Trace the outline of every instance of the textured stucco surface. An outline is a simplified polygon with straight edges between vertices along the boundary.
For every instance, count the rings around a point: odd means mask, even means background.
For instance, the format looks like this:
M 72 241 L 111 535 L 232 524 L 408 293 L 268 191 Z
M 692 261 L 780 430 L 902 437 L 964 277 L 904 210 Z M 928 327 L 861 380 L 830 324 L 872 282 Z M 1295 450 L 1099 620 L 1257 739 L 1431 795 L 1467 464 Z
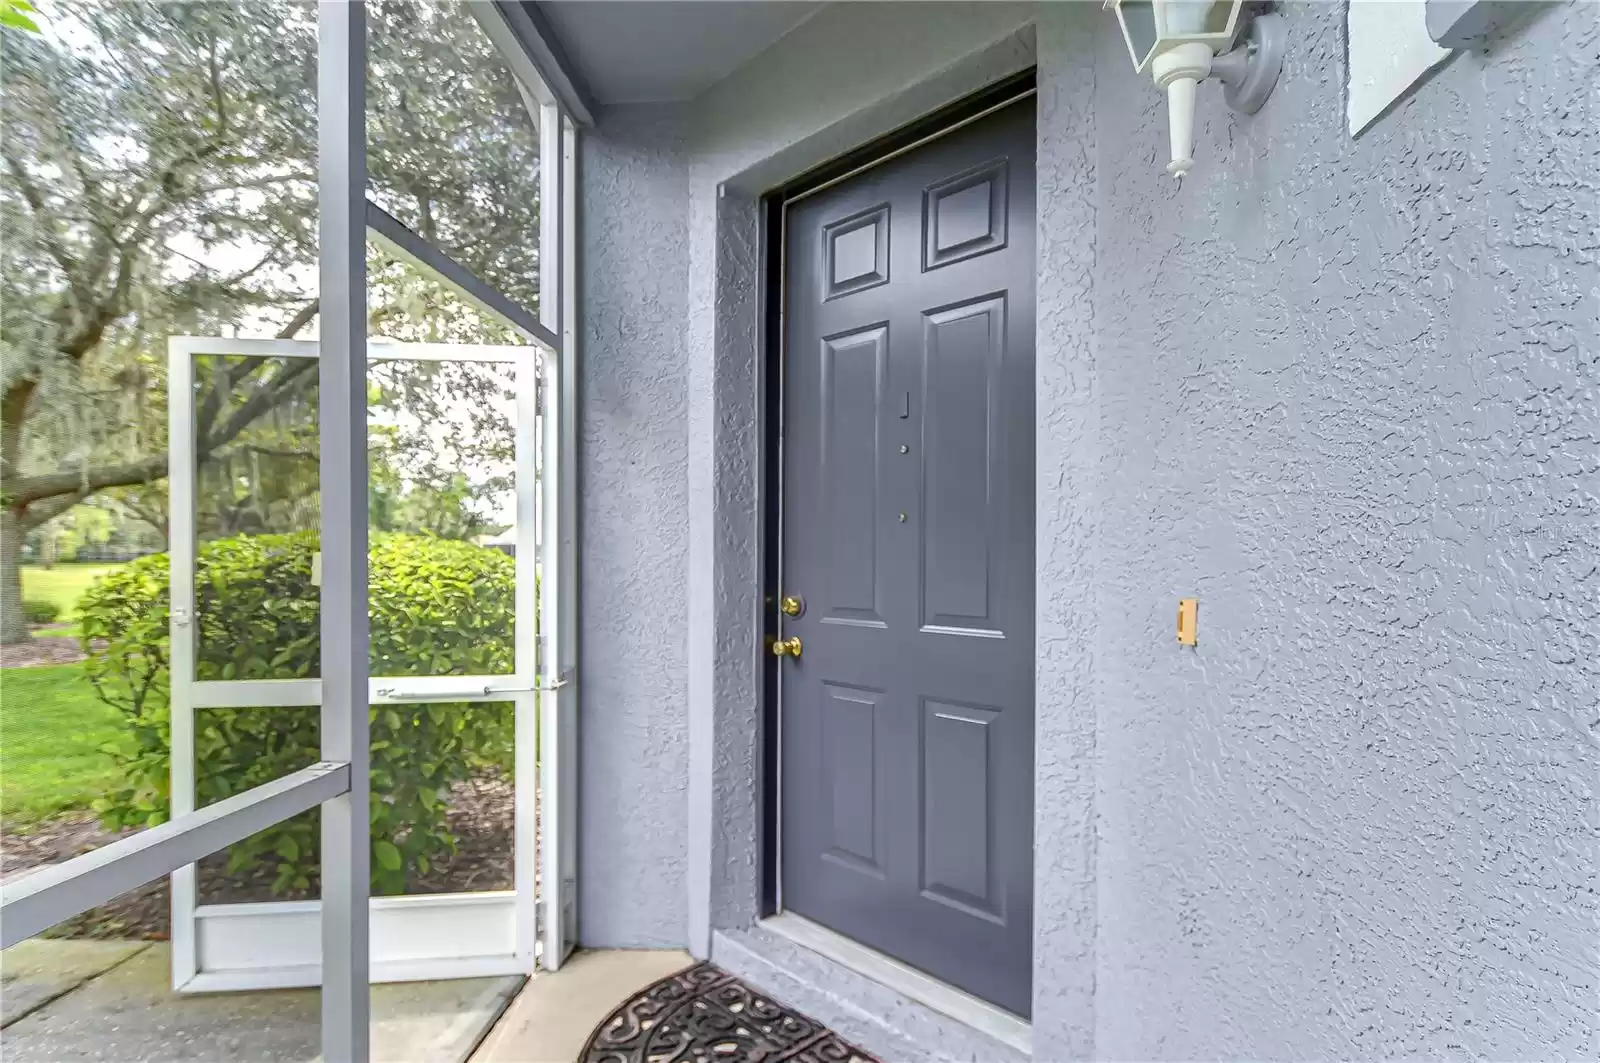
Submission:
M 1100 611 L 1093 597 L 1101 535 L 1094 495 L 1100 458 L 1092 295 L 1099 215 L 1095 194 L 1099 129 L 1095 104 L 1095 55 L 1087 46 L 1102 13 L 1091 5 L 1065 4 L 1044 13 L 1038 27 L 1036 365 L 1036 564 L 1034 1001 L 1032 1011 L 1036 1060 L 1093 1059 L 1095 1010 L 1094 756 L 1096 699 L 1093 684 L 1095 638 Z
M 689 551 L 687 370 L 682 353 L 687 282 L 687 168 L 681 111 L 671 105 L 605 108 L 593 133 L 582 138 L 580 211 L 582 344 L 580 376 L 580 611 L 579 942 L 588 947 L 681 947 L 685 941 L 689 753 L 686 658 L 688 619 L 682 584 Z
M 688 709 L 691 741 L 688 813 L 690 860 L 688 948 L 699 958 L 709 958 L 711 933 L 719 917 L 744 926 L 756 918 L 759 741 L 757 717 L 759 607 L 758 492 L 760 453 L 755 280 L 759 267 L 758 207 L 755 200 L 735 195 L 694 195 L 691 202 L 690 285 L 686 359 L 688 365 L 690 449 L 687 472 L 690 503 L 691 549 L 686 582 L 690 612 Z M 716 233 L 712 248 L 698 235 Z M 700 184 L 697 168 L 691 168 L 692 188 Z
M 1597 1054 L 1597 721 L 1600 687 L 1595 575 L 1600 552 L 1596 225 L 1600 217 L 1600 30 L 1591 4 L 1552 10 L 1489 54 L 1458 57 L 1354 142 L 1343 127 L 1343 7 L 1321 3 L 1288 7 L 1289 54 L 1282 82 L 1259 115 L 1232 116 L 1214 90 L 1201 93 L 1195 171 L 1179 186 L 1161 172 L 1165 117 L 1158 97 L 1130 72 L 1111 24 L 1101 19 L 1095 46 L 1093 340 L 1087 361 L 1093 423 L 1067 425 L 1041 401 L 1041 420 L 1069 438 L 1089 431 L 1096 535 L 1087 585 L 1041 579 L 1040 596 L 1067 595 L 1091 611 L 1096 835 L 1095 1054 L 1103 1059 L 1374 1058 L 1594 1059 Z M 1199 596 L 1199 647 L 1177 648 L 1171 634 L 1176 598 Z M 1060 757 L 1041 733 L 1041 787 L 1057 786 Z M 1041 460 L 1041 513 L 1061 503 L 1050 483 Z M 1055 800 L 1039 800 L 1039 836 L 1048 836 Z
M 714 926 L 745 926 L 757 917 L 760 731 L 757 712 L 759 680 L 759 473 L 761 453 L 758 348 L 759 205 L 756 199 L 725 190 L 719 197 L 696 196 L 692 205 L 691 227 L 716 232 L 715 255 L 707 261 L 704 241 L 691 242 L 690 397 L 691 420 L 690 483 L 692 549 L 689 580 L 692 614 L 707 621 L 692 627 L 690 669 L 691 766 L 690 840 L 696 869 L 706 876 L 690 890 L 690 942 L 697 955 L 707 956 Z M 704 174 L 698 165 L 691 170 L 691 188 L 704 188 Z
M 1195 170 L 1180 186 L 1164 176 L 1165 111 L 1096 4 L 1039 7 L 1038 663 L 1034 1059 L 1595 1058 L 1600 1055 L 1600 815 L 1600 644 L 1600 396 L 1597 392 L 1600 20 L 1581 4 L 1547 11 L 1487 53 L 1458 56 L 1355 141 L 1345 131 L 1343 6 L 1288 5 L 1289 58 L 1277 92 L 1257 116 L 1231 114 L 1212 85 L 1201 90 Z M 1035 38 L 1009 4 L 991 22 L 959 5 L 936 5 L 902 26 L 883 8 L 845 5 L 819 15 L 687 111 L 608 114 L 585 148 L 583 929 L 585 943 L 677 944 L 725 955 L 826 1021 L 848 1024 L 859 1004 L 825 969 L 744 928 L 755 913 L 757 406 L 756 192 L 1030 61 Z M 1171 638 L 1176 598 L 1200 597 L 1199 647 L 1183 650 Z M 934 1046 L 943 1035 L 917 1018 L 898 1034 Z

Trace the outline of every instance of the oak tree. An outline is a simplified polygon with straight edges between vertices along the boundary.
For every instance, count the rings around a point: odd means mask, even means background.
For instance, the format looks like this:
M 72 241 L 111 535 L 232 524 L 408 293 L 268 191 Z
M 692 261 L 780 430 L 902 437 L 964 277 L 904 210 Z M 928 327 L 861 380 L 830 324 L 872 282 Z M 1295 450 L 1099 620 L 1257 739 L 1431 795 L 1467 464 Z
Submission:
M 27 532 L 101 491 L 123 490 L 151 496 L 167 474 L 165 342 L 169 334 L 309 336 L 316 322 L 316 7 L 300 2 L 178 3 L 67 1 L 37 4 L 38 33 L 0 28 L 0 234 L 0 643 L 28 637 L 20 606 L 20 548 Z M 537 308 L 538 144 L 526 99 L 465 6 L 430 0 L 369 0 L 368 193 L 384 208 L 525 306 Z M 225 465 L 264 447 L 263 426 L 312 394 L 315 361 L 235 357 L 198 376 L 194 452 L 201 465 Z M 399 283 L 372 299 L 375 319 L 398 315 L 380 300 L 406 286 Z

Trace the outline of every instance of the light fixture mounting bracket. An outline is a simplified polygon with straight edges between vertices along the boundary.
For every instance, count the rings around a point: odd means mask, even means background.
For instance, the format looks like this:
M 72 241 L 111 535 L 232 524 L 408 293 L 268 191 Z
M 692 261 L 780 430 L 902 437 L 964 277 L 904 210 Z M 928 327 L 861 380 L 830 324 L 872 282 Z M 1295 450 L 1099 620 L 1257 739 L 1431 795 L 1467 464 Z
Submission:
M 1274 13 L 1261 13 L 1250 19 L 1241 43 L 1231 50 L 1213 58 L 1211 74 L 1224 85 L 1224 98 L 1229 107 L 1238 112 L 1252 114 L 1259 111 L 1274 89 L 1282 69 L 1287 35 L 1282 16 Z

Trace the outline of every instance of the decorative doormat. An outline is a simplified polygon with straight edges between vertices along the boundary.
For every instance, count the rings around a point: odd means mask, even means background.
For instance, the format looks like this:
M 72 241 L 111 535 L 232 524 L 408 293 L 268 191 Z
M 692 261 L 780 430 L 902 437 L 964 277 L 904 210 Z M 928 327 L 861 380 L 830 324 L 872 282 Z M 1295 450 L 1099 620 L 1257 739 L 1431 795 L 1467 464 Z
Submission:
M 781 1006 L 709 963 L 701 963 L 655 982 L 619 1007 L 599 1025 L 585 1046 L 579 1063 L 839 1063 L 878 1063 L 813 1020 Z

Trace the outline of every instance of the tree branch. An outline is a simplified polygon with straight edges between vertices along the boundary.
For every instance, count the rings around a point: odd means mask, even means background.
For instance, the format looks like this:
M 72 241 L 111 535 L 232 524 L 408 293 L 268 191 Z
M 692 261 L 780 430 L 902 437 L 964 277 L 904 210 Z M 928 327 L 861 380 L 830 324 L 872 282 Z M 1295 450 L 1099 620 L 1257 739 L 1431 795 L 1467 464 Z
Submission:
M 66 511 L 86 497 L 86 493 L 75 492 L 71 494 L 58 496 L 37 504 L 29 506 L 25 509 L 19 522 L 22 530 L 26 532 L 38 527 Z
M 251 395 L 232 412 L 215 433 L 197 436 L 197 451 L 202 461 L 212 452 L 234 439 L 255 420 L 316 378 L 310 372 L 318 367 L 314 359 L 295 359 L 269 381 L 262 382 Z
M 279 339 L 293 339 L 318 314 L 320 306 L 320 297 L 312 299 L 295 314 L 288 323 L 283 326 L 275 336 Z
M 220 389 L 214 388 L 207 395 L 197 411 L 197 438 L 205 439 L 220 412 L 223 396 Z M 306 327 L 319 310 L 320 298 L 313 298 L 298 311 L 276 335 L 277 339 L 291 339 Z M 240 377 L 248 377 L 267 363 L 268 359 L 259 356 L 245 358 L 239 363 Z
M 214 104 L 218 122 L 218 139 L 226 138 L 228 134 L 228 114 L 224 94 L 222 90 L 217 51 L 217 36 L 213 30 L 208 41 L 208 69 Z
M 93 175 L 84 160 L 82 152 L 75 136 L 69 135 L 64 138 L 64 145 L 73 169 L 82 185 L 84 198 L 89 205 L 88 216 L 96 221 L 104 216 L 104 206 L 99 179 Z
M 79 264 L 67 250 L 43 195 L 22 164 L 11 152 L 3 153 L 8 168 L 42 231 L 42 240 L 47 250 L 66 275 L 69 284 L 77 297 L 84 297 L 84 281 L 79 275 Z
M 29 476 L 16 481 L 7 492 L 9 504 L 27 507 L 24 524 L 33 528 L 97 490 L 147 483 L 168 474 L 168 454 L 158 454 L 140 460 L 113 465 Z M 317 368 L 315 359 L 297 360 L 271 381 L 262 383 L 246 401 L 236 408 L 218 430 L 198 437 L 196 445 L 196 461 L 203 462 L 215 451 L 233 440 L 258 418 L 306 383 L 309 370 Z M 34 516 L 36 511 L 50 510 L 47 516 Z
M 317 460 L 319 456 L 318 452 L 268 447 L 249 443 L 234 448 L 233 453 L 250 453 L 268 457 L 273 457 L 297 459 Z
M 57 344 L 57 350 L 70 359 L 80 359 L 101 340 L 107 327 L 121 315 L 113 306 L 97 306 L 92 312 L 77 317 L 66 337 Z
M 219 279 L 213 282 L 219 289 L 228 290 L 259 272 L 275 260 L 277 252 L 274 250 L 269 252 L 253 265 L 228 277 Z
M 95 491 L 107 488 L 144 483 L 164 475 L 167 468 L 167 456 L 162 454 L 130 462 L 90 469 L 68 470 L 19 478 L 8 490 L 8 503 L 28 507 L 24 522 L 29 526 L 36 526 Z M 52 510 L 48 516 L 34 519 L 35 511 L 51 509 L 59 504 L 61 508 Z
M 138 519 L 149 525 L 164 537 L 168 534 L 169 520 L 165 510 L 156 506 L 145 505 L 142 499 L 132 494 L 118 496 L 120 502 Z
M 161 454 L 134 461 L 88 469 L 66 470 L 18 478 L 5 486 L 6 504 L 26 508 L 24 524 L 34 527 L 98 490 L 146 483 L 168 475 L 168 454 Z M 219 430 L 212 432 L 208 423 L 197 434 L 197 459 L 203 461 L 215 450 L 236 438 L 249 424 L 305 383 L 301 378 L 318 364 L 314 359 L 298 360 L 272 381 L 263 383 L 228 419 Z M 278 338 L 292 338 L 315 314 L 320 300 L 312 300 L 278 333 Z M 36 510 L 50 509 L 49 515 L 35 520 Z M 216 404 L 208 397 L 214 420 Z M 6 406 L 10 408 L 13 396 L 8 393 Z M 266 359 L 251 359 L 259 365 Z
M 270 187 L 279 184 L 299 182 L 310 183 L 315 181 L 315 175 L 308 173 L 292 173 L 290 174 L 279 174 L 198 187 L 192 190 L 187 199 L 197 198 L 221 192 L 236 191 Z

